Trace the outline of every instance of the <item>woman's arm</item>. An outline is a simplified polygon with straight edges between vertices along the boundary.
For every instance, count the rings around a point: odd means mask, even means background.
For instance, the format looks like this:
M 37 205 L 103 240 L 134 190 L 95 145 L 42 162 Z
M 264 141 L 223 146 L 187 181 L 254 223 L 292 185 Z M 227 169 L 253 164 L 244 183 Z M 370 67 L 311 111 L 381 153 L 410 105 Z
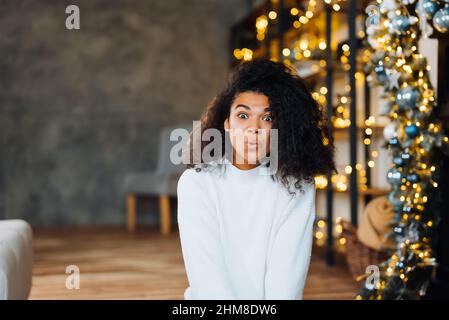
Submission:
M 215 209 L 209 195 L 205 191 L 206 186 L 202 184 L 200 178 L 203 173 L 198 173 L 191 169 L 187 169 L 181 176 L 178 182 L 177 193 L 178 191 L 178 224 L 184 262 L 193 299 L 235 299 L 230 287 L 224 261 L 224 256 L 220 239 L 219 226 Z
M 304 194 L 298 193 L 294 199 L 292 205 L 286 213 L 287 215 L 281 223 L 275 236 L 273 244 L 268 258 L 265 279 L 265 299 L 282 299 L 291 300 L 302 299 L 303 291 L 309 267 L 312 246 L 313 232 L 313 225 L 315 218 L 315 188 L 314 184 L 304 184 Z

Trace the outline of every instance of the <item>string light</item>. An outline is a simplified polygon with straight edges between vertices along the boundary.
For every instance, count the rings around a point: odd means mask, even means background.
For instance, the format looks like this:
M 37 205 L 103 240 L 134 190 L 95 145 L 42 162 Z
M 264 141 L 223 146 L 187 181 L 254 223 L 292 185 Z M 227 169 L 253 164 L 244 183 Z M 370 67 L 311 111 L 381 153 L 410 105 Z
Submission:
M 336 12 L 340 11 L 342 6 L 341 5 L 342 0 L 324 0 L 324 2 L 328 5 Z
M 233 54 L 236 59 L 239 60 L 249 61 L 252 60 L 253 56 L 253 52 L 252 50 L 247 48 L 241 48 L 243 49 L 236 48 L 238 49 L 234 49 Z
M 256 38 L 260 41 L 264 40 L 266 35 L 269 23 L 268 19 L 266 15 L 260 15 L 256 20 L 256 25 L 255 23 L 257 33 Z

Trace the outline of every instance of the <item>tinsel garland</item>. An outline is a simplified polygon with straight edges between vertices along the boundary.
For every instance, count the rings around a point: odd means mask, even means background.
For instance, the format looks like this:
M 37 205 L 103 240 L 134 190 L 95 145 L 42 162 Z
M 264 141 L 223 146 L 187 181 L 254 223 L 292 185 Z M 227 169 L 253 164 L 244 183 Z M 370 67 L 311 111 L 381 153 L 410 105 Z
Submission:
M 422 34 L 423 19 L 427 20 L 430 16 L 422 16 L 416 12 L 421 12 L 423 1 L 407 0 L 378 0 L 366 8 L 367 17 L 366 26 L 367 41 L 372 50 L 371 59 L 365 71 L 370 74 L 371 85 L 381 85 L 388 100 L 384 114 L 390 118 L 391 122 L 385 129 L 386 146 L 392 154 L 393 162 L 387 174 L 387 179 L 392 188 L 388 198 L 394 207 L 395 218 L 392 227 L 391 236 L 395 239 L 396 246 L 389 259 L 379 266 L 378 281 L 367 281 L 356 299 L 417 299 L 424 295 L 436 266 L 436 261 L 433 249 L 436 238 L 435 229 L 438 223 L 437 200 L 438 175 L 441 162 L 441 151 L 449 155 L 449 140 L 436 116 L 436 105 L 435 92 L 429 78 L 429 68 L 426 58 L 419 53 L 418 42 Z

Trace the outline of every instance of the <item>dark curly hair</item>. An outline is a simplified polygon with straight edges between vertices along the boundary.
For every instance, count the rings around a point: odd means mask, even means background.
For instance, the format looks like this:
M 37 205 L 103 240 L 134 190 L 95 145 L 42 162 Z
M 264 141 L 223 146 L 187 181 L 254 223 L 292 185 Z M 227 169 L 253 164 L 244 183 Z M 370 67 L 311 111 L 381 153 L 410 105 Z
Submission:
M 333 138 L 330 134 L 330 125 L 318 103 L 314 100 L 303 79 L 298 76 L 294 70 L 282 63 L 261 59 L 241 63 L 232 75 L 228 84 L 209 104 L 201 118 L 201 134 L 208 129 L 214 128 L 221 131 L 224 151 L 225 138 L 224 121 L 230 116 L 230 108 L 236 96 L 244 92 L 252 92 L 264 94 L 268 98 L 273 118 L 272 128 L 278 129 L 278 164 L 276 176 L 288 189 L 289 179 L 293 179 L 295 187 L 302 190 L 301 181 L 312 182 L 317 175 L 330 175 L 337 171 L 335 167 Z M 201 151 L 211 142 L 201 141 Z M 194 168 L 195 164 L 187 164 L 187 168 Z M 189 153 L 193 154 L 192 146 Z

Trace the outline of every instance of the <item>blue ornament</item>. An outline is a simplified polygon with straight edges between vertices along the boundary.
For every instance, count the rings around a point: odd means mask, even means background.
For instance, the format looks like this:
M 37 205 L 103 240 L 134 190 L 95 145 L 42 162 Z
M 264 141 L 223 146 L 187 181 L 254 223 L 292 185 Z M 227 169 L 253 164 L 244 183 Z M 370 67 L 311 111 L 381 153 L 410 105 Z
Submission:
M 403 235 L 404 233 L 404 229 L 401 227 L 394 227 L 393 231 L 394 231 L 395 234 L 399 235 Z
M 404 162 L 405 163 L 409 162 L 411 158 L 411 157 L 410 153 L 403 152 L 405 153 L 401 153 L 401 155 L 400 155 Z
M 398 166 L 401 167 L 405 165 L 410 161 L 411 157 L 412 156 L 408 153 L 404 153 L 406 152 L 400 154 L 400 155 L 393 158 L 393 163 Z
M 414 212 L 414 210 L 411 206 L 407 205 L 403 207 L 402 212 L 408 214 L 410 214 Z
M 394 157 L 393 159 L 393 163 L 398 166 L 403 166 L 405 162 L 404 161 L 401 157 Z
M 365 23 L 366 27 L 374 26 L 378 26 L 380 23 L 380 15 L 378 14 L 371 14 L 366 18 Z
M 407 87 L 399 89 L 396 94 L 396 103 L 401 110 L 410 109 L 416 107 L 421 97 L 419 90 L 414 87 L 410 86 L 407 86 Z
M 449 7 L 445 7 L 436 12 L 433 18 L 433 24 L 434 26 L 439 32 L 444 33 L 449 31 Z
M 397 138 L 395 136 L 393 139 L 392 137 L 389 141 L 389 145 L 393 147 L 397 147 L 399 144 L 399 142 Z
M 397 171 L 399 170 L 395 168 L 391 168 L 387 173 L 387 182 L 393 186 L 397 186 L 401 184 L 402 176 L 401 172 Z
M 379 64 L 374 68 L 374 70 L 376 74 L 377 80 L 382 83 L 384 83 L 387 79 L 387 77 L 385 69 L 383 65 Z
M 426 15 L 429 19 L 433 17 L 436 12 L 438 11 L 439 7 L 438 3 L 436 1 L 432 0 L 423 0 L 422 4 L 422 8 L 423 8 Z
M 407 125 L 405 128 L 405 132 L 409 137 L 413 139 L 414 138 L 419 135 L 419 128 L 414 124 L 410 124 L 412 125 Z
M 396 191 L 395 193 L 394 188 L 393 191 L 388 194 L 388 199 L 390 203 L 394 206 L 394 211 L 396 212 L 400 212 L 401 208 L 402 208 L 403 204 L 399 197 L 399 195 Z
M 408 175 L 407 176 L 407 180 L 412 183 L 415 183 L 419 181 L 420 179 L 419 180 L 419 175 L 416 173 L 412 173 Z
M 390 21 L 388 28 L 391 33 L 396 33 L 401 34 L 406 32 L 410 27 L 410 23 L 409 18 L 403 15 L 394 15 L 394 16 Z

